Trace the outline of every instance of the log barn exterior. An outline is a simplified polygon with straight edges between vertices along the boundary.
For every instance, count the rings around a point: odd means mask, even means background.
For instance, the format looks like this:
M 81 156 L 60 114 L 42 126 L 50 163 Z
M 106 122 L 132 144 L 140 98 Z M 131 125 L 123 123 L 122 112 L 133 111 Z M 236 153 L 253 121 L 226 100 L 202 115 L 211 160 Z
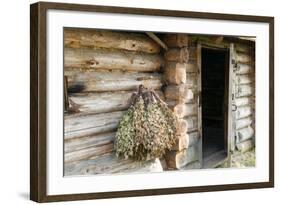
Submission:
M 64 35 L 65 115 L 64 126 L 64 171 L 66 176 L 77 175 L 105 174 L 133 172 L 156 172 L 168 170 L 185 170 L 199 168 L 213 168 L 222 163 L 229 163 L 233 153 L 237 151 L 246 152 L 255 146 L 255 39 L 223 36 L 211 36 L 190 34 L 169 34 L 145 32 L 141 33 L 85 29 L 64 28 Z M 154 89 L 180 119 L 178 140 L 172 151 L 168 151 L 164 158 L 143 162 L 116 158 L 114 151 L 114 140 L 119 121 L 128 108 L 131 95 L 135 92 L 139 85 L 143 85 L 147 88 Z

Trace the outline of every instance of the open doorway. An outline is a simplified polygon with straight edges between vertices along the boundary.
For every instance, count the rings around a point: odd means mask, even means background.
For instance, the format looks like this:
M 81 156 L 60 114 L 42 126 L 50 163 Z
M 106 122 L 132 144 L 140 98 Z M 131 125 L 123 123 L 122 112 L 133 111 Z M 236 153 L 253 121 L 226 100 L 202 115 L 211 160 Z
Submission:
M 227 158 L 227 148 L 228 144 L 227 140 L 227 127 L 228 95 L 228 86 L 229 78 L 228 80 L 229 62 L 229 51 L 226 49 L 208 48 L 202 47 L 201 54 L 201 86 L 202 91 L 201 95 L 202 99 L 202 147 L 203 167 L 206 168 L 214 167 L 215 166 Z

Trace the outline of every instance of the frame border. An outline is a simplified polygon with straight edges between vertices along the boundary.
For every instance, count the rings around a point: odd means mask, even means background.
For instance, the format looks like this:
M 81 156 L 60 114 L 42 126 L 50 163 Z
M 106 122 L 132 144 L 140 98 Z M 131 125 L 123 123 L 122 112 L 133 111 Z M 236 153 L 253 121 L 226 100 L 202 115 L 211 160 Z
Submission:
M 150 9 L 126 7 L 118 7 L 80 4 L 57 3 L 43 2 L 38 2 L 30 5 L 30 199 L 37 202 L 51 202 L 60 201 L 83 200 L 108 198 L 127 197 L 158 195 L 178 194 L 200 192 L 220 191 L 244 189 L 263 188 L 267 188 L 274 187 L 274 17 L 264 16 L 241 15 L 231 14 L 211 13 L 188 11 Z M 47 195 L 46 188 L 47 188 L 46 173 L 47 166 L 46 151 L 46 132 L 47 134 L 46 125 L 46 59 L 46 14 L 48 9 L 75 11 L 96 12 L 147 15 L 194 18 L 220 20 L 246 21 L 268 23 L 269 25 L 269 118 L 269 182 L 246 183 L 190 187 L 137 190 L 108 192 L 80 194 L 54 195 Z

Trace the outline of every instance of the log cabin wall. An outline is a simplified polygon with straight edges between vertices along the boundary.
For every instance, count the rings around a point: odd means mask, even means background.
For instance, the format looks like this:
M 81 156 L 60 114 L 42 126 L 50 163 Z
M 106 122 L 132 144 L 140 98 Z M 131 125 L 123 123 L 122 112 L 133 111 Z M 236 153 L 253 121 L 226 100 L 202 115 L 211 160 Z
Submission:
M 129 106 L 129 99 L 132 94 L 142 83 L 145 87 L 155 89 L 162 98 L 164 93 L 160 90 L 164 82 L 160 72 L 163 62 L 163 58 L 160 52 L 160 46 L 145 34 L 107 31 L 101 30 L 74 29 L 68 28 L 64 30 L 64 72 L 67 79 L 67 88 L 69 105 L 68 110 L 65 114 L 64 158 L 65 164 L 65 175 L 105 174 L 108 173 L 141 171 L 162 171 L 162 167 L 159 160 L 144 162 L 136 162 L 129 160 L 117 159 L 113 150 L 115 134 L 119 121 L 126 110 Z

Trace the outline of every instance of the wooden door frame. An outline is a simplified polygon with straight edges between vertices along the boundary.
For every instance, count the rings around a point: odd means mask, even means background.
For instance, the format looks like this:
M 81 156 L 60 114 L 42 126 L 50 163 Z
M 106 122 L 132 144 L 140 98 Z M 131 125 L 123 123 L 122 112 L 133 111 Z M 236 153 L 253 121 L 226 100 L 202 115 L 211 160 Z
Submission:
M 199 160 L 201 168 L 203 168 L 203 144 L 202 121 L 202 48 L 206 48 L 216 50 L 223 50 L 228 52 L 229 62 L 228 70 L 225 75 L 225 81 L 229 83 L 224 84 L 226 87 L 224 95 L 224 101 L 226 109 L 224 113 L 224 122 L 225 124 L 224 129 L 224 133 L 226 137 L 227 141 L 226 148 L 227 156 L 226 158 L 228 166 L 230 165 L 231 161 L 231 144 L 233 136 L 232 104 L 233 96 L 233 63 L 232 58 L 233 60 L 233 55 L 234 47 L 232 43 L 228 45 L 215 44 L 203 42 L 197 42 L 197 55 L 198 77 L 198 84 L 197 82 L 198 90 L 198 124 L 199 142 L 198 146 L 199 156 Z

